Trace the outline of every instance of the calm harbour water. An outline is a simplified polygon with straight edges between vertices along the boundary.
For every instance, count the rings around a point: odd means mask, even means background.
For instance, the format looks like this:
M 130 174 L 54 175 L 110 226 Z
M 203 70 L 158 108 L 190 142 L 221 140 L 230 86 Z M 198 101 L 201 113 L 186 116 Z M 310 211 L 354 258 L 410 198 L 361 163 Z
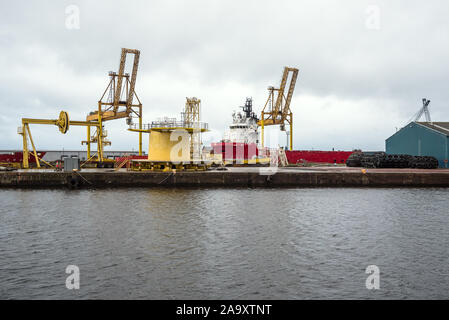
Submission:
M 449 298 L 449 189 L 316 189 L 128 189 L 71 191 L 67 190 L 0 190 L 0 299 L 93 299 L 97 298 L 112 299 L 342 299 L 354 298 L 371 299 Z M 374 264 L 380 268 L 380 290 L 366 290 L 366 266 Z M 80 290 L 68 290 L 65 286 L 67 264 L 80 267 Z

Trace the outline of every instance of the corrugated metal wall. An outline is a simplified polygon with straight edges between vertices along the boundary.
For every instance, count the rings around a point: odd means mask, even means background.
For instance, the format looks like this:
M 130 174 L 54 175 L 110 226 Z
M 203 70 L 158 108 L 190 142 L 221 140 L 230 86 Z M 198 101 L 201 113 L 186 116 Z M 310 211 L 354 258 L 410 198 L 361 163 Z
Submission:
M 411 123 L 397 132 L 392 136 L 386 140 L 386 154 L 408 154 L 418 156 L 435 156 L 439 161 L 439 167 L 448 168 L 447 160 L 449 157 L 448 151 L 449 143 L 449 137 L 443 134 L 415 123 Z

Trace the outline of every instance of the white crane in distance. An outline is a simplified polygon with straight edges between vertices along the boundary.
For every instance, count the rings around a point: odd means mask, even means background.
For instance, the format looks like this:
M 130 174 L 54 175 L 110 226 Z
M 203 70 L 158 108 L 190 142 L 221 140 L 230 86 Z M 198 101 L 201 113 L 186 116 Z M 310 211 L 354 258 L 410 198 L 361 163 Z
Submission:
M 422 108 L 412 117 L 413 121 L 416 122 L 421 118 L 424 113 L 426 121 L 427 122 L 431 122 L 431 118 L 430 113 L 428 107 L 430 103 L 430 100 L 428 100 L 425 98 L 422 99 L 423 104 Z

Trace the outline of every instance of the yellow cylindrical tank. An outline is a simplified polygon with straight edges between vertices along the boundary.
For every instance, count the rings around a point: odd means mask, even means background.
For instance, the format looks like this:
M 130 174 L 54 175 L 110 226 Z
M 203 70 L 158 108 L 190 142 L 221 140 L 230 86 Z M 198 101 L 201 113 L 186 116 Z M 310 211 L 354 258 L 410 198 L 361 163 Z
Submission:
M 148 160 L 153 161 L 180 162 L 185 162 L 190 161 L 190 135 L 184 130 L 173 130 L 167 131 L 151 130 L 149 137 L 149 149 Z

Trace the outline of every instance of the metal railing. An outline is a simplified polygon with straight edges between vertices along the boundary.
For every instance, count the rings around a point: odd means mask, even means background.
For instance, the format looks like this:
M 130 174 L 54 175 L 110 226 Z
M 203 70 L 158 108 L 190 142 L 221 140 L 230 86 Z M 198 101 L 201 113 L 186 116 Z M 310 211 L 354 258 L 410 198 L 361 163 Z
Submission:
M 142 127 L 143 130 L 147 130 L 159 128 L 184 128 L 202 130 L 208 130 L 208 123 L 198 122 L 193 123 L 189 122 L 179 121 L 154 121 L 152 122 L 147 124 L 143 124 Z M 138 130 L 139 128 L 138 124 L 133 124 L 129 125 L 129 128 L 132 129 Z

